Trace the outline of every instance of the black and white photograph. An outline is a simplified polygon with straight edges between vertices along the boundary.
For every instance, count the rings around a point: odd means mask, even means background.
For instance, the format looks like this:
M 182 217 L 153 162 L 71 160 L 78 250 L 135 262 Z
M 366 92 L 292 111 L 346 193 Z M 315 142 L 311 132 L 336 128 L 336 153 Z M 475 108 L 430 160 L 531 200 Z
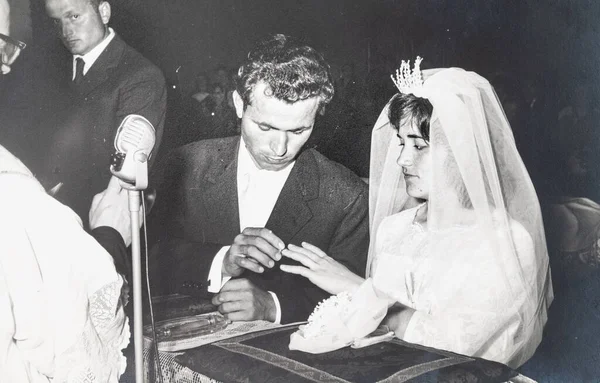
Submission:
M 532 383 L 600 382 L 600 4 L 592 0 L 297 0 L 0 0 L 0 382 L 216 383 L 391 383 Z

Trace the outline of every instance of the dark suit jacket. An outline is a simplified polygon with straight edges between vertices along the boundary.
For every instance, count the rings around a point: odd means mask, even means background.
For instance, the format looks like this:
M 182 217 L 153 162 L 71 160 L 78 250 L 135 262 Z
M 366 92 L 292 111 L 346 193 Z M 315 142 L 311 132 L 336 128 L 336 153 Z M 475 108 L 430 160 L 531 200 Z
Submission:
M 213 257 L 222 246 L 232 244 L 235 236 L 240 233 L 237 188 L 237 154 L 240 141 L 239 136 L 195 142 L 175 150 L 165 168 L 165 180 L 158 192 L 156 204 L 151 218 L 158 241 L 150 252 L 151 284 L 157 293 L 170 293 L 177 292 L 209 297 L 207 290 L 207 277 Z M 348 169 L 326 158 L 310 148 L 300 154 L 283 188 L 266 225 L 287 244 L 292 243 L 298 245 L 305 241 L 315 245 L 359 275 L 364 275 L 368 245 L 368 193 L 366 185 Z M 259 287 L 277 294 L 282 310 L 282 323 L 306 320 L 318 302 L 328 296 L 326 292 L 316 287 L 306 278 L 282 272 L 277 266 L 260 274 L 247 271 L 241 276 L 249 279 Z M 293 263 L 285 257 L 281 262 Z
M 157 142 L 154 150 L 156 154 L 162 136 L 166 111 L 166 87 L 164 77 L 160 70 L 116 35 L 86 74 L 82 83 L 77 88 L 72 81 L 72 58 L 66 63 L 68 76 L 65 80 L 68 84 L 66 88 L 70 90 L 69 106 L 51 144 L 46 172 L 41 178 L 45 179 L 44 186 L 52 186 L 61 180 L 65 184 L 56 197 L 62 202 L 71 207 L 87 222 L 87 215 L 93 195 L 105 189 L 110 177 L 109 165 L 111 156 L 114 152 L 114 140 L 116 131 L 122 120 L 129 114 L 141 114 L 155 126 Z
M 131 283 L 132 279 L 130 275 L 131 266 L 130 255 L 120 233 L 112 227 L 106 226 L 101 226 L 90 231 L 90 235 L 111 255 L 115 263 L 115 267 L 119 273 L 125 276 L 127 280 Z

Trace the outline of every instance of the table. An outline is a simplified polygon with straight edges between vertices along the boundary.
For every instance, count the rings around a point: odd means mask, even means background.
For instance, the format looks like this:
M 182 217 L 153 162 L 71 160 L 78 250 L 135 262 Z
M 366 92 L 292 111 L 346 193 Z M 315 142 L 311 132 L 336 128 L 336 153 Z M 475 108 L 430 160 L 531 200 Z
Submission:
M 245 332 L 188 350 L 175 352 L 159 352 L 164 382 L 190 383 L 203 382 L 282 382 L 290 383 L 319 382 L 345 383 L 350 382 L 409 382 L 413 383 L 442 381 L 449 382 L 503 382 L 524 383 L 533 381 L 501 364 L 412 344 L 396 339 L 358 349 L 348 347 L 328 353 L 314 355 L 288 349 L 289 335 L 295 331 L 299 324 L 277 326 L 267 322 L 257 323 L 251 331 Z

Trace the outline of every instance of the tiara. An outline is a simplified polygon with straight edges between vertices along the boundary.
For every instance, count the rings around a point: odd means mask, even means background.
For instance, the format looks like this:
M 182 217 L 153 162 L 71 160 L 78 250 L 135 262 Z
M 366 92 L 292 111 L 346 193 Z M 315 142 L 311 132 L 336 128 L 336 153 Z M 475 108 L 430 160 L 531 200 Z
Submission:
M 402 60 L 400 68 L 396 70 L 396 74 L 390 76 L 395 85 L 400 92 L 406 94 L 414 94 L 415 90 L 422 88 L 423 84 L 422 71 L 421 73 L 420 65 L 422 58 L 418 55 L 414 62 L 414 66 L 412 72 L 410 69 L 410 60 L 406 61 Z

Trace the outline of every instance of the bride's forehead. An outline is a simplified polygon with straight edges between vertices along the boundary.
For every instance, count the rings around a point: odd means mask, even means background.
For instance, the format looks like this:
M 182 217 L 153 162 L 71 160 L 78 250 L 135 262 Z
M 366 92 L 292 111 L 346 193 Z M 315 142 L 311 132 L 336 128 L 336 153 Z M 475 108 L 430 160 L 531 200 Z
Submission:
M 420 137 L 422 135 L 419 129 L 419 128 L 415 122 L 414 119 L 407 118 L 403 120 L 402 119 L 398 132 L 400 136 L 406 137 L 410 135 L 411 136 L 415 136 L 415 135 Z

